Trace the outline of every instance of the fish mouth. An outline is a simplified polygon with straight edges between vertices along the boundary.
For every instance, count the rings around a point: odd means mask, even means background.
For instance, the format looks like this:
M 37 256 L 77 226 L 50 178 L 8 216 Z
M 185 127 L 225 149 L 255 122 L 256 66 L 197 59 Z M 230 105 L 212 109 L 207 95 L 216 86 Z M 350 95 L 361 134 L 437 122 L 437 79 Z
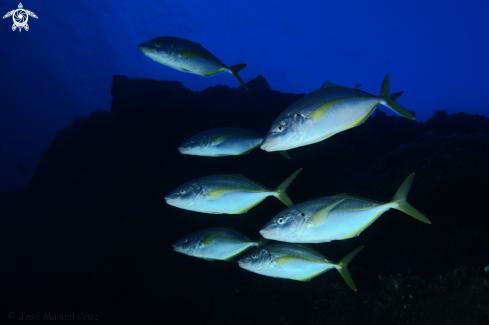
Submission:
M 263 229 L 259 231 L 261 235 L 265 238 L 271 238 L 277 236 L 277 232 L 278 232 L 277 228 L 272 228 L 274 229 Z
M 268 152 L 272 151 L 276 151 L 277 150 L 272 150 L 272 148 L 277 147 L 275 146 L 279 143 L 278 138 L 276 138 L 272 140 L 265 143 L 261 145 L 261 149 L 264 150 Z
M 165 196 L 166 203 L 172 205 L 177 203 L 178 202 L 178 198 L 166 197 Z
M 248 268 L 250 266 L 250 262 L 246 262 L 241 260 L 238 260 L 238 263 L 239 267 L 247 269 L 245 268 Z
M 190 148 L 188 147 L 179 147 L 178 149 L 180 153 L 184 154 L 189 152 L 190 150 Z
M 173 245 L 174 251 L 177 252 L 182 252 L 182 247 L 175 245 Z
M 144 54 L 150 53 L 154 53 L 155 51 L 155 49 L 147 45 L 146 46 L 143 42 L 143 44 L 138 45 L 138 49 Z

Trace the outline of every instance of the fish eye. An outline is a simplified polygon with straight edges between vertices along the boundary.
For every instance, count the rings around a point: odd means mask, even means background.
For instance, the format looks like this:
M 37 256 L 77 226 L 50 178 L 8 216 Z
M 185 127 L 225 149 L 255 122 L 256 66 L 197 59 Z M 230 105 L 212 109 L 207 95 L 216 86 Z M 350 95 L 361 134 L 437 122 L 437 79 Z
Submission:
M 257 258 L 257 254 L 252 254 L 252 258 L 255 259 Z
M 190 142 L 193 143 L 195 142 L 195 139 L 191 139 Z
M 185 194 L 187 192 L 183 189 L 182 189 L 178 192 L 181 194 Z
M 176 48 L 175 44 L 171 43 L 171 46 L 174 48 Z
M 286 221 L 285 220 L 284 218 L 280 218 L 276 221 L 278 221 L 278 224 L 282 224 Z
M 188 242 L 188 239 L 184 239 L 183 242 L 186 243 Z
M 155 43 L 156 48 L 157 47 L 161 47 L 161 43 L 160 42 L 156 42 L 158 43 Z
M 301 214 L 302 217 L 305 217 L 306 215 L 303 211 Z

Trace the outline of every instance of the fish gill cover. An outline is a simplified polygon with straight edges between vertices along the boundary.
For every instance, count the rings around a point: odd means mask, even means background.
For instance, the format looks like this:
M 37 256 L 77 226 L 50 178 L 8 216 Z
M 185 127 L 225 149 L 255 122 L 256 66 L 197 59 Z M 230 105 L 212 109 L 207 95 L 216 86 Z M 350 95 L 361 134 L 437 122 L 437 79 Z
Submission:
M 209 318 L 218 323 L 233 324 L 265 323 L 358 324 L 428 323 L 487 324 L 489 245 L 484 231 L 488 225 L 486 209 L 489 153 L 489 120 L 480 114 L 488 112 L 484 97 L 486 87 L 488 28 L 483 19 L 488 3 L 447 6 L 423 3 L 343 2 L 278 3 L 238 2 L 95 2 L 33 1 L 22 5 L 39 17 L 28 21 L 30 29 L 12 32 L 12 18 L 0 31 L 3 42 L 2 63 L 1 150 L 1 217 L 0 238 L 4 266 L 2 317 L 14 319 L 50 315 L 87 315 L 108 322 L 180 322 Z M 343 193 L 388 203 L 407 175 L 416 174 L 407 200 L 433 222 L 429 226 L 397 211 L 388 211 L 358 237 L 312 246 L 336 263 L 358 247 L 367 246 L 347 267 L 359 292 L 350 291 L 338 273 L 328 272 L 306 283 L 262 277 L 239 268 L 237 263 L 209 262 L 175 253 L 170 245 L 190 233 L 211 227 L 234 227 L 254 241 L 259 239 L 259 230 L 286 206 L 269 198 L 242 215 L 207 215 L 168 206 L 163 197 L 186 181 L 213 174 L 241 174 L 271 189 L 300 167 L 304 169 L 287 191 L 293 203 Z M 179 154 L 178 147 L 198 132 L 223 127 L 242 127 L 265 135 L 274 121 L 287 107 L 328 81 L 377 95 L 386 72 L 391 74 L 391 92 L 404 91 L 396 101 L 417 118 L 413 121 L 378 111 L 364 123 L 315 144 L 289 150 L 291 161 L 258 148 L 246 155 L 234 157 L 199 157 Z M 238 73 L 250 91 L 243 89 L 232 73 L 219 73 L 209 78 L 166 67 L 145 57 L 137 46 L 158 36 L 173 36 L 199 43 L 228 67 L 247 63 Z M 1 3 L 5 13 L 18 8 L 18 3 Z M 193 49 L 184 53 L 187 58 L 203 58 Z

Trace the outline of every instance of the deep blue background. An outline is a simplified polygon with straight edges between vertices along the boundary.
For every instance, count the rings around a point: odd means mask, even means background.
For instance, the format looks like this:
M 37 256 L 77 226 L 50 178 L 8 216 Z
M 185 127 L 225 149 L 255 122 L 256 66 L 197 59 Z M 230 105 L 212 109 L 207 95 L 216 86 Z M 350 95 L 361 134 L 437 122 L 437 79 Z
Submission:
M 182 73 L 160 65 L 141 54 L 137 48 L 138 44 L 157 36 L 177 36 L 198 42 L 228 65 L 247 63 L 248 67 L 240 73 L 245 82 L 261 74 L 268 80 L 272 88 L 285 92 L 306 93 L 316 89 L 327 80 L 350 87 L 360 82 L 364 91 L 378 93 L 382 79 L 386 73 L 391 73 L 392 91 L 405 90 L 399 101 L 406 109 L 416 111 L 418 120 L 423 121 L 431 117 L 435 110 L 445 109 L 450 113 L 461 111 L 488 115 L 487 99 L 489 63 L 489 1 L 475 0 L 462 2 L 413 0 L 399 1 L 380 0 L 368 1 L 189 1 L 103 1 L 31 0 L 23 2 L 24 8 L 34 12 L 39 18 L 29 18 L 30 31 L 12 32 L 12 17 L 1 20 L 0 30 L 0 190 L 24 188 L 32 176 L 40 156 L 57 131 L 68 125 L 74 117 L 85 115 L 96 109 L 110 110 L 111 97 L 109 93 L 112 75 L 121 74 L 136 78 L 150 78 L 182 81 L 188 88 L 199 91 L 209 86 L 223 84 L 236 88 L 239 84 L 230 74 L 223 74 L 208 78 Z M 0 16 L 18 7 L 18 1 L 1 0 Z M 17 170 L 17 163 L 23 163 L 30 173 L 24 174 Z

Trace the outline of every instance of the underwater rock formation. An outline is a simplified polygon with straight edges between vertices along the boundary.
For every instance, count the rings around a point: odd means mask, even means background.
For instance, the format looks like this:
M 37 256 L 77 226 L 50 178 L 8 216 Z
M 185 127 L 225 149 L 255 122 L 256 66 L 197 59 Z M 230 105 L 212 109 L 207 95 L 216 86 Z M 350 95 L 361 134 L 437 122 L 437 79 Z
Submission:
M 361 126 L 340 133 L 322 142 L 288 151 L 292 159 L 288 161 L 278 153 L 267 153 L 258 149 L 245 156 L 214 158 L 181 155 L 176 148 L 192 135 L 209 128 L 231 126 L 248 128 L 265 134 L 276 116 L 304 94 L 286 94 L 272 90 L 262 75 L 247 83 L 250 90 L 217 86 L 194 93 L 176 81 L 157 81 L 114 76 L 111 92 L 113 99 L 111 112 L 97 111 L 88 117 L 76 118 L 70 126 L 58 132 L 42 156 L 31 183 L 21 192 L 0 192 L 2 253 L 6 267 L 3 286 L 8 310 L 42 311 L 61 310 L 92 311 L 108 322 L 123 321 L 144 322 L 188 320 L 210 317 L 218 323 L 249 324 L 260 322 L 288 324 L 304 323 L 379 324 L 487 324 L 489 320 L 489 275 L 483 268 L 489 264 L 488 222 L 486 209 L 489 155 L 489 118 L 461 113 L 450 115 L 441 110 L 424 124 L 388 115 L 379 110 Z M 235 227 L 254 240 L 259 238 L 258 230 L 284 208 L 278 200 L 267 199 L 243 215 L 206 215 L 174 208 L 165 203 L 163 196 L 185 181 L 205 175 L 221 173 L 242 174 L 271 188 L 301 166 L 304 170 L 287 191 L 296 204 L 319 196 L 346 193 L 380 201 L 389 201 L 404 178 L 412 172 L 417 172 L 407 200 L 431 219 L 432 225 L 423 224 L 398 211 L 387 212 L 357 237 L 313 246 L 334 261 L 360 245 L 367 246 L 348 267 L 359 291 L 352 293 L 336 272 L 328 272 L 307 283 L 262 277 L 242 270 L 235 263 L 207 262 L 172 252 L 171 244 L 188 233 L 209 227 Z M 106 310 L 139 310 L 138 314 L 110 312 Z M 197 299 L 189 316 L 189 296 Z

